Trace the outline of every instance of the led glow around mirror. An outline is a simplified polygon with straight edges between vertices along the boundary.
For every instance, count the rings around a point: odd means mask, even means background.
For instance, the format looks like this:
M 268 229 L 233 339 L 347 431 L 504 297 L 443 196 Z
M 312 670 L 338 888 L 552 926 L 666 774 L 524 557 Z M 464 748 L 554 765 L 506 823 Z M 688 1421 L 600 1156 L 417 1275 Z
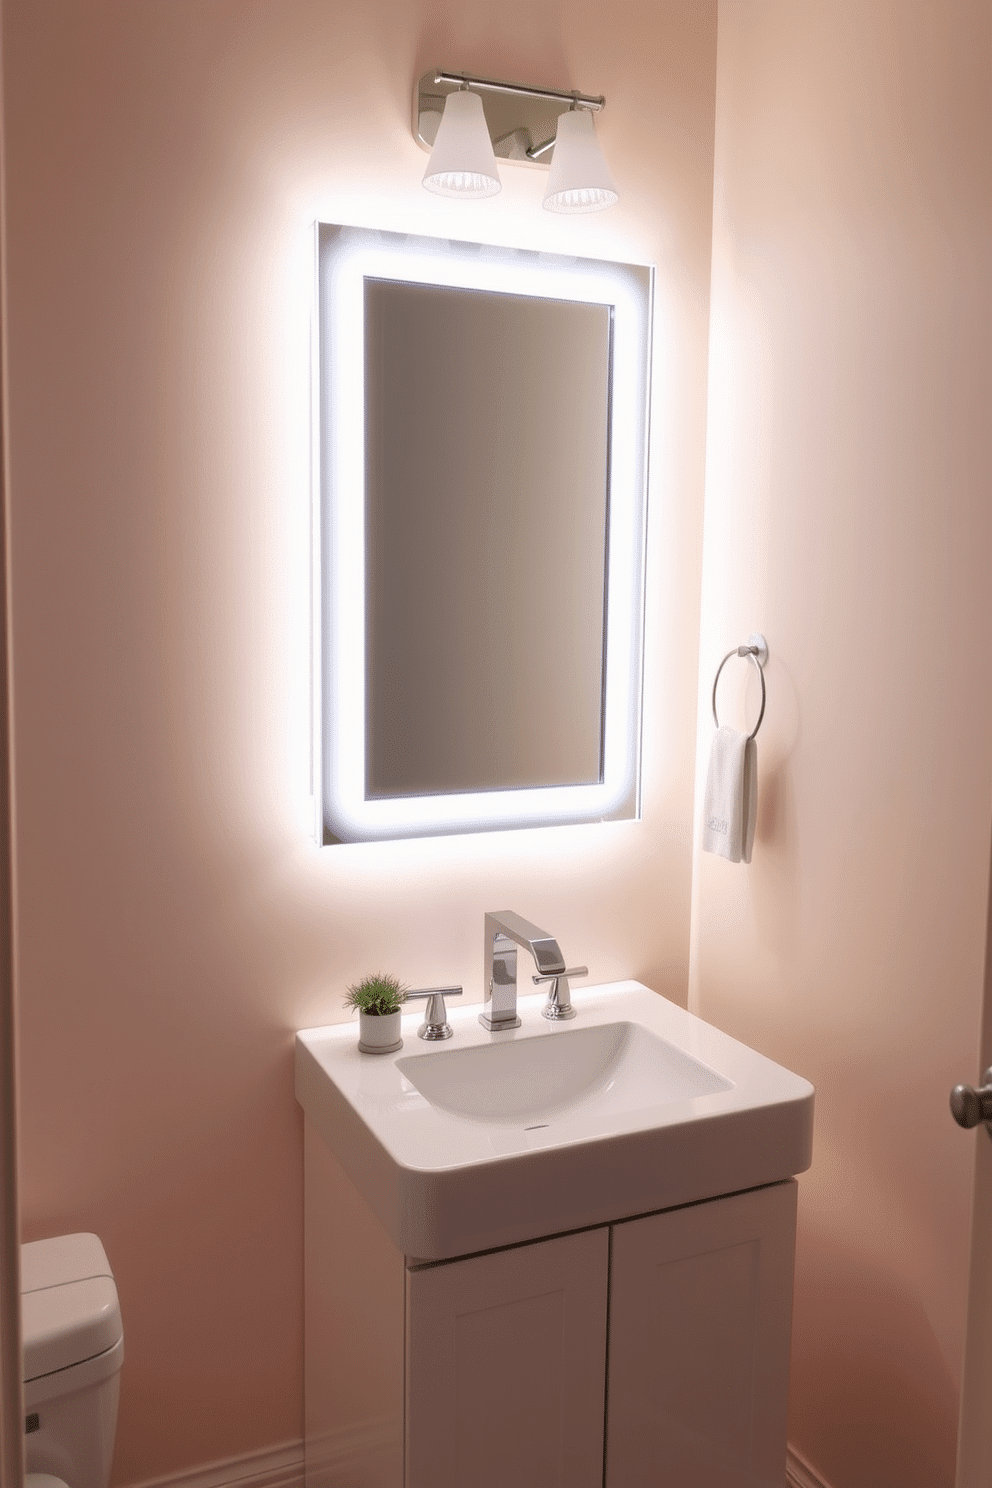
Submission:
M 315 610 L 315 729 L 322 802 L 318 805 L 322 841 L 358 841 L 598 820 L 637 815 L 643 538 L 651 271 L 644 268 L 323 225 L 319 226 L 319 505 L 316 548 L 319 556 Z M 597 633 L 603 679 L 601 778 L 583 783 L 475 790 L 452 783 L 443 794 L 373 794 L 368 782 L 377 778 L 376 760 L 366 752 L 372 692 L 367 675 L 370 657 L 367 440 L 373 419 L 366 405 L 368 289 L 372 283 L 467 290 L 486 300 L 514 296 L 516 305 L 574 304 L 608 313 L 611 336 L 610 374 L 602 415 L 608 425 L 608 524 L 604 569 L 608 611 Z M 512 718 L 540 720 L 540 727 L 554 729 L 554 719 L 540 712 L 541 698 L 525 696 L 515 677 L 492 679 Z M 553 550 L 548 553 L 547 584 L 567 585 Z

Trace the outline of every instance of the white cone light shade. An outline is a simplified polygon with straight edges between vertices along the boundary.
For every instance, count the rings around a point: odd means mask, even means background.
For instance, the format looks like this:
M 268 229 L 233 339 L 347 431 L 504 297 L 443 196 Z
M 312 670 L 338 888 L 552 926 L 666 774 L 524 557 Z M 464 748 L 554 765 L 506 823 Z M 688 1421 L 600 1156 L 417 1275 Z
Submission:
M 601 151 L 596 137 L 592 113 L 586 109 L 574 109 L 559 115 L 555 147 L 543 204 L 546 209 L 562 213 L 585 213 L 605 209 L 618 201 L 618 193 Z
M 459 90 L 448 95 L 430 159 L 423 178 L 424 187 L 440 195 L 450 197 L 486 197 L 494 195 L 501 189 L 495 158 L 481 100 L 478 94 L 465 90 Z

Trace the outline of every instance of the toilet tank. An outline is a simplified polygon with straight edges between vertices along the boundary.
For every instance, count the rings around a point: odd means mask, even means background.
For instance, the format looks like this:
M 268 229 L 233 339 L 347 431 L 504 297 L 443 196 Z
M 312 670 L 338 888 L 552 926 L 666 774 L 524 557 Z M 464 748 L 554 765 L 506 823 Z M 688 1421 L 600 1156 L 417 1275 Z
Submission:
M 24 1368 L 26 1470 L 54 1474 L 73 1488 L 107 1488 L 113 1452 L 119 1392 L 119 1373 L 123 1358 L 123 1333 L 117 1290 L 104 1248 L 95 1234 L 76 1234 L 23 1244 L 21 1248 L 21 1301 Z

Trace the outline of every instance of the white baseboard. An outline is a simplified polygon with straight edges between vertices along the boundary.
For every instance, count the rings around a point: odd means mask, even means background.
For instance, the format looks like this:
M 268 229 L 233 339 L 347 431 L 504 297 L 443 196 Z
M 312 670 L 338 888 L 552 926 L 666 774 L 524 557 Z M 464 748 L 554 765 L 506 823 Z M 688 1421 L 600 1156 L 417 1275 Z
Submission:
M 825 1481 L 819 1477 L 807 1460 L 790 1445 L 787 1450 L 786 1479 L 787 1488 L 829 1488 Z
M 309 1439 L 307 1448 L 308 1488 L 376 1488 L 403 1483 L 403 1422 L 399 1416 L 367 1419 Z
M 305 1488 L 303 1441 L 296 1441 L 178 1473 L 148 1480 L 134 1488 Z M 343 1467 L 362 1458 L 370 1447 L 379 1448 L 383 1445 L 383 1432 L 366 1427 L 338 1435 L 324 1442 L 323 1461 L 325 1470 Z M 792 1446 L 788 1447 L 786 1469 L 786 1488 L 829 1488 L 806 1460 Z
M 146 1481 L 134 1488 L 304 1488 L 304 1450 L 302 1441 L 295 1441 Z

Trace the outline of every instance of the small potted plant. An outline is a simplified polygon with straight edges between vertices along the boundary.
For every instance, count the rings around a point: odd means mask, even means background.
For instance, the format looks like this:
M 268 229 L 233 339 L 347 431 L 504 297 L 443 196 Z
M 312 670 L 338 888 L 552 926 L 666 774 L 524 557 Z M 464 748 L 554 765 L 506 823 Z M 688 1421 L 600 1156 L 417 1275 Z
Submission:
M 359 1038 L 358 1047 L 362 1052 L 379 1054 L 396 1051 L 402 1046 L 401 1027 L 401 1006 L 406 998 L 406 990 L 396 978 L 388 974 L 374 973 L 348 988 L 344 1006 L 359 1010 Z

